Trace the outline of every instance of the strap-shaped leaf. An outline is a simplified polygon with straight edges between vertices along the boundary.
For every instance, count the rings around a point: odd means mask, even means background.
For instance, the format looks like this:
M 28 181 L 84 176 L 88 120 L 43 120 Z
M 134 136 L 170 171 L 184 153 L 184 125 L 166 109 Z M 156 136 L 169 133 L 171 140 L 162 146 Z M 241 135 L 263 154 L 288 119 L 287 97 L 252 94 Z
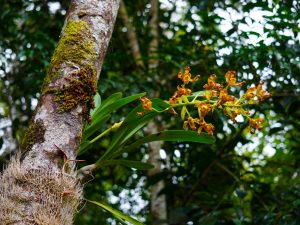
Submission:
M 115 216 L 118 218 L 116 219 L 122 219 L 127 221 L 134 225 L 144 225 L 144 224 L 135 219 L 131 217 L 126 215 L 118 210 L 111 208 L 111 207 L 99 202 L 95 201 L 86 200 L 89 202 L 98 206 L 107 211 L 111 213 Z
M 101 117 L 105 115 L 109 114 L 115 111 L 125 105 L 137 99 L 138 99 L 146 94 L 147 93 L 141 93 L 137 94 L 130 96 L 119 99 L 113 102 L 110 103 L 112 104 L 106 104 L 106 105 L 101 107 L 99 111 L 95 113 L 95 117 Z
M 96 112 L 99 111 L 109 105 L 118 100 L 122 98 L 122 93 L 120 92 L 116 92 L 118 93 L 115 93 L 110 96 L 103 101 L 101 105 L 96 111 Z
M 119 148 L 125 144 L 128 140 L 130 138 L 139 130 L 145 126 L 151 120 L 156 116 L 158 115 L 158 112 L 152 111 L 148 112 L 141 116 L 137 115 L 138 112 L 142 112 L 145 110 L 140 106 L 142 105 L 139 105 L 132 110 L 125 119 L 121 126 L 115 134 L 110 145 L 110 147 L 103 155 L 100 160 L 104 160 L 109 159 L 112 154 Z M 152 105 L 156 110 L 161 111 L 169 107 L 170 105 L 163 101 L 159 99 L 153 99 L 152 101 Z
M 77 156 L 79 156 L 83 154 L 87 151 L 88 151 L 91 145 L 89 142 L 90 141 L 82 141 L 79 148 L 77 152 Z
M 215 137 L 211 136 L 206 133 L 201 133 L 200 135 L 196 132 L 195 131 L 175 130 L 166 130 L 168 131 L 164 131 L 154 134 L 152 134 L 140 139 L 132 144 L 128 146 L 126 146 L 112 154 L 112 158 L 114 158 L 120 155 L 124 152 L 128 152 L 132 150 L 137 148 L 143 144 L 150 142 L 157 141 L 177 141 L 194 142 L 198 143 L 213 144 L 215 141 Z
M 100 132 L 100 130 L 105 123 L 110 119 L 111 115 L 109 114 L 107 114 L 107 115 L 96 118 L 94 120 L 90 126 L 89 126 L 84 130 L 83 139 L 86 140 L 92 135 L 96 133 L 96 132 Z
M 93 116 L 93 115 L 96 111 L 101 105 L 101 97 L 99 93 L 97 92 L 95 96 L 94 95 L 94 100 L 95 108 L 94 109 L 90 111 L 90 115 Z
M 116 93 L 108 98 L 108 99 L 104 100 L 102 104 L 93 114 L 92 120 L 92 124 L 87 127 L 84 132 L 84 139 L 88 138 L 97 131 L 99 131 L 101 128 L 103 124 L 100 122 L 104 121 L 103 118 L 107 118 L 108 115 L 125 105 L 145 95 L 145 93 L 142 93 L 130 96 L 123 98 L 121 93 Z M 106 119 L 105 122 L 107 121 Z

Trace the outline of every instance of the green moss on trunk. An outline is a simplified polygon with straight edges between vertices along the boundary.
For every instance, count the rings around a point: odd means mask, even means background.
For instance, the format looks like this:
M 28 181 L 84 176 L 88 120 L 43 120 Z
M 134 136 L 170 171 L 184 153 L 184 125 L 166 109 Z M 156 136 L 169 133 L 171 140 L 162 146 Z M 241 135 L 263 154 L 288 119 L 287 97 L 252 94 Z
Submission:
M 42 91 L 42 95 L 48 94 L 50 93 L 56 95 L 55 101 L 60 103 L 59 109 L 61 113 L 69 111 L 80 104 L 82 105 L 83 109 L 82 113 L 84 118 L 89 121 L 89 111 L 93 106 L 93 96 L 96 94 L 97 80 L 96 72 L 93 64 L 96 60 L 97 55 L 96 53 L 94 41 L 92 35 L 89 30 L 89 27 L 86 21 L 80 20 L 68 22 L 63 32 L 63 34 L 56 48 L 48 69 L 48 73 L 44 81 Z M 51 87 L 51 83 L 63 77 L 63 66 L 64 64 L 78 67 L 79 69 L 63 78 L 65 82 L 63 82 L 65 85 Z
M 79 72 L 72 73 L 70 78 L 64 78 L 68 80 L 68 86 L 55 90 L 49 91 L 56 94 L 55 101 L 60 103 L 60 111 L 61 113 L 69 111 L 76 107 L 80 104 L 82 107 L 82 116 L 86 121 L 90 122 L 89 110 L 94 107 L 93 97 L 96 93 L 96 79 L 95 81 L 96 73 L 91 66 L 85 66 L 78 71 Z
M 94 41 L 92 35 L 89 30 L 89 27 L 86 21 L 80 20 L 68 22 L 63 32 L 63 35 L 60 40 L 57 46 L 53 55 L 48 69 L 48 73 L 44 81 L 43 89 L 46 89 L 49 84 L 62 76 L 61 65 L 64 63 L 73 63 L 79 67 L 83 66 L 88 65 L 92 67 L 90 64 L 95 61 L 97 56 Z

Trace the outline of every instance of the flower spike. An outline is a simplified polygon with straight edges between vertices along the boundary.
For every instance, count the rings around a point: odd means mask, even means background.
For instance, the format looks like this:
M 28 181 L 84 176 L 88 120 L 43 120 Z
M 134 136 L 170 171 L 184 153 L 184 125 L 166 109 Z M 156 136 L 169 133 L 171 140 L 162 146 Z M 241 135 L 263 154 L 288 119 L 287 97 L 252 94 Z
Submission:
M 216 81 L 217 76 L 214 74 L 210 75 L 206 83 L 203 87 L 205 91 L 198 91 L 193 94 L 193 91 L 186 86 L 189 84 L 198 81 L 200 76 L 198 75 L 193 78 L 190 72 L 190 67 L 186 66 L 184 72 L 178 72 L 178 78 L 184 83 L 176 88 L 177 89 L 171 98 L 167 102 L 170 106 L 164 110 L 174 115 L 178 115 L 174 109 L 178 107 L 181 109 L 181 117 L 183 121 L 183 128 L 185 129 L 189 128 L 192 130 L 197 131 L 199 135 L 203 130 L 209 135 L 213 135 L 215 128 L 214 124 L 206 122 L 207 118 L 213 111 L 219 111 L 236 123 L 236 117 L 240 115 L 248 119 L 249 119 L 250 129 L 250 133 L 254 133 L 257 130 L 262 130 L 264 120 L 261 118 L 254 119 L 249 117 L 250 112 L 247 106 L 258 104 L 271 96 L 271 94 L 262 89 L 263 82 L 254 87 L 250 87 L 245 91 L 247 92 L 238 98 L 229 93 L 230 87 L 242 87 L 245 83 L 244 81 L 240 82 L 237 82 L 236 73 L 235 71 L 229 71 L 225 74 L 226 84 L 226 87 Z M 152 108 L 152 101 L 145 97 L 141 98 L 143 110 L 148 111 L 155 110 L 158 112 L 162 112 Z M 196 112 L 189 112 L 194 110 L 196 107 Z M 139 115 L 143 115 L 143 112 L 139 112 Z

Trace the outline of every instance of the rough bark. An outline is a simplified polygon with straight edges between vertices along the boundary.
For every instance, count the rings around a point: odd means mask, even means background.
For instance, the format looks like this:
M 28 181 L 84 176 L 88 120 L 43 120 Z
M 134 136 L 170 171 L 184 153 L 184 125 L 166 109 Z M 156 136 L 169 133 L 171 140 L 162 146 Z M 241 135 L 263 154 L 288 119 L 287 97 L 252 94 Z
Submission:
M 1 224 L 20 224 L 67 225 L 71 224 L 78 205 L 82 198 L 82 188 L 76 177 L 75 163 L 76 153 L 82 135 L 84 120 L 88 120 L 88 112 L 92 105 L 92 100 L 95 93 L 97 80 L 99 76 L 106 51 L 112 32 L 119 5 L 119 0 L 73 0 L 71 4 L 59 42 L 53 56 L 42 88 L 40 100 L 22 144 L 22 149 L 16 158 L 12 159 L 0 178 L 0 218 Z
M 125 4 L 123 0 L 121 0 L 120 3 L 120 11 L 119 9 L 120 16 L 121 20 L 122 18 L 123 23 L 127 29 L 127 32 L 126 32 L 129 43 L 132 53 L 134 60 L 137 66 L 141 68 L 144 68 L 144 63 L 143 63 L 139 45 L 136 33 L 134 28 L 128 16 Z
M 149 58 L 148 67 L 150 73 L 157 74 L 158 64 L 159 66 L 158 55 L 159 42 L 158 19 L 158 14 L 159 6 L 158 0 L 151 0 L 150 3 L 151 4 L 150 15 L 151 18 L 149 22 L 150 34 L 152 39 L 149 45 Z M 164 180 L 160 180 L 160 181 L 153 185 L 150 190 L 151 195 L 150 204 L 150 208 L 153 225 L 166 225 L 167 215 L 167 209 L 166 196 L 160 193 L 165 186 Z M 150 142 L 149 145 L 149 162 L 155 166 L 152 170 L 149 171 L 149 176 L 152 176 L 162 171 L 161 165 L 160 150 L 164 142 Z M 154 122 L 150 122 L 147 127 L 147 131 L 150 133 L 155 133 L 159 132 L 158 125 Z

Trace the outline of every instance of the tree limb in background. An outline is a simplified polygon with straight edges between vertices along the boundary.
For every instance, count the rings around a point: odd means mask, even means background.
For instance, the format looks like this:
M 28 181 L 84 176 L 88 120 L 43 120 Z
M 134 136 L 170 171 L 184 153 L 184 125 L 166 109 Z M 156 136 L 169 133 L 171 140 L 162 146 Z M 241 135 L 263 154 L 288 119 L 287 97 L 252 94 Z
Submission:
M 148 66 L 150 73 L 157 74 L 157 69 L 159 64 L 158 57 L 159 38 L 158 23 L 158 16 L 159 4 L 157 0 L 151 0 L 150 3 L 151 4 L 149 25 L 150 31 L 151 41 L 149 45 L 149 57 Z M 166 195 L 159 193 L 164 189 L 165 185 L 164 180 L 161 180 L 156 183 L 152 185 L 150 191 L 151 195 L 150 200 L 150 210 L 153 224 L 156 225 L 156 224 L 165 225 L 167 218 L 167 208 Z M 149 158 L 148 162 L 156 166 L 151 170 L 149 172 L 149 176 L 152 176 L 161 172 L 162 170 L 161 166 L 160 150 L 164 142 L 150 142 L 149 145 Z M 159 131 L 157 123 L 153 122 L 149 122 L 146 132 L 151 133 L 156 133 Z
M 127 32 L 126 32 L 129 43 L 132 53 L 134 60 L 137 66 L 141 68 L 144 68 L 144 63 L 143 63 L 139 45 L 136 33 L 134 28 L 129 18 L 127 13 L 126 6 L 123 0 L 121 0 L 120 3 L 119 15 L 123 22 L 126 28 L 127 28 Z
M 153 0 L 149 3 L 151 4 L 150 14 L 151 18 L 149 22 L 150 34 L 152 39 L 149 45 L 149 56 L 148 67 L 152 72 L 156 72 L 158 65 L 158 58 L 157 54 L 159 41 L 158 26 L 158 4 L 157 0 Z M 160 181 L 151 187 L 150 193 L 151 192 L 150 208 L 152 219 L 154 224 L 165 224 L 160 222 L 167 220 L 167 214 L 166 195 L 160 195 L 161 190 L 165 187 L 164 181 Z M 141 59 L 141 55 L 139 45 L 136 34 L 131 22 L 130 22 L 124 2 L 121 0 L 120 5 L 120 16 L 123 22 L 127 29 L 127 36 L 132 52 L 133 56 L 137 66 L 144 68 L 143 62 Z M 156 174 L 161 172 L 161 163 L 159 151 L 160 151 L 163 142 L 150 142 L 149 145 L 149 163 L 153 164 L 155 168 L 149 171 L 149 175 L 152 176 Z M 156 123 L 150 122 L 146 130 L 147 133 L 157 133 L 159 130 Z
M 150 19 L 149 24 L 151 41 L 149 45 L 149 59 L 148 66 L 151 71 L 151 69 L 155 70 L 157 69 L 159 61 L 158 60 L 158 56 L 157 51 L 158 53 L 159 40 L 158 21 L 158 11 L 159 9 L 157 0 L 151 0 L 150 2 L 151 6 L 150 11 Z

